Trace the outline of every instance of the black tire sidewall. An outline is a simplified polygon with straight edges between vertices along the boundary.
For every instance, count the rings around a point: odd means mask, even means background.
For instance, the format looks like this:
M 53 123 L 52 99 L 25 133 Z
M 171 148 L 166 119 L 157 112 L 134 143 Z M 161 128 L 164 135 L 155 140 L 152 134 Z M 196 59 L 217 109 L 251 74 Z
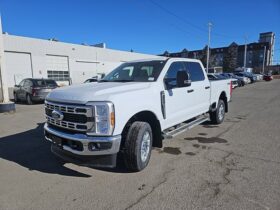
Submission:
M 218 124 L 222 123 L 225 117 L 225 111 L 224 114 L 222 119 L 219 119 L 219 111 L 221 106 L 223 106 L 224 107 L 224 111 L 225 109 L 225 104 L 223 100 L 219 100 L 218 105 L 216 112 L 216 120 Z
M 137 149 L 137 154 L 138 152 L 137 159 L 138 162 L 140 166 L 141 164 L 141 169 L 144 169 L 148 164 L 151 156 L 152 144 L 152 131 L 150 125 L 146 123 L 145 127 L 146 128 L 142 130 L 142 128 L 139 132 L 138 137 L 139 144 L 137 145 L 139 145 Z M 143 139 L 143 137 L 146 131 L 149 133 L 151 141 L 150 144 L 149 153 L 147 158 L 145 162 L 142 162 L 141 155 L 141 147 Z
M 151 156 L 152 145 L 153 139 L 152 130 L 149 124 L 145 122 L 135 121 L 131 126 L 128 132 L 126 139 L 125 146 L 126 150 L 125 155 L 125 162 L 128 169 L 134 171 L 140 171 L 144 169 L 148 164 Z M 149 153 L 147 159 L 143 162 L 141 158 L 141 146 L 143 139 L 143 137 L 146 131 L 149 133 L 151 141 L 150 144 Z
M 28 94 L 26 96 L 26 101 L 28 105 L 32 105 L 33 104 L 31 96 Z

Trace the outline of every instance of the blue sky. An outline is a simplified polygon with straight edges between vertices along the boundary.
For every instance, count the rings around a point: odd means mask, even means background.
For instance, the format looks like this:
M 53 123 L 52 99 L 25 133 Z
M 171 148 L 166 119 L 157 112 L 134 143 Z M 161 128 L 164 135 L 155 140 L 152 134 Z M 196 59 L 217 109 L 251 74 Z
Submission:
M 2 16 L 3 31 L 7 31 L 10 34 L 46 39 L 54 37 L 61 41 L 75 43 L 85 43 L 92 44 L 101 42 L 105 42 L 108 48 L 124 50 L 128 50 L 132 49 L 137 52 L 156 54 L 162 53 L 167 49 L 169 52 L 180 51 L 184 48 L 191 50 L 203 48 L 207 43 L 207 24 L 210 20 L 213 24 L 212 42 L 210 46 L 215 47 L 228 45 L 233 41 L 243 45 L 244 41 L 244 36 L 247 35 L 250 42 L 257 41 L 260 32 L 272 31 L 276 33 L 275 57 L 274 60 L 280 63 L 280 0 L 205 0 L 190 1 L 182 0 L 104 0 L 100 1 L 88 0 L 24 0 L 0 0 L 0 9 Z

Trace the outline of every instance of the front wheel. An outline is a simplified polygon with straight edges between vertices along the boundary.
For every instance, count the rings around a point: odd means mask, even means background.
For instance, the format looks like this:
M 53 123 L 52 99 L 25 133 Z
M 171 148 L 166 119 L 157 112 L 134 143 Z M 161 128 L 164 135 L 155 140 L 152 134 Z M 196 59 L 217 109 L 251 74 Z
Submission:
M 17 103 L 18 102 L 18 98 L 16 93 L 14 93 L 14 102 Z
M 224 101 L 220 99 L 218 102 L 217 109 L 215 111 L 211 112 L 210 113 L 210 119 L 213 124 L 221 124 L 223 122 L 225 115 L 225 105 Z
M 125 164 L 128 170 L 137 172 L 142 170 L 147 166 L 150 159 L 151 154 L 153 137 L 152 136 L 152 131 L 150 125 L 145 122 L 137 121 L 133 123 L 129 129 L 125 140 L 124 157 Z

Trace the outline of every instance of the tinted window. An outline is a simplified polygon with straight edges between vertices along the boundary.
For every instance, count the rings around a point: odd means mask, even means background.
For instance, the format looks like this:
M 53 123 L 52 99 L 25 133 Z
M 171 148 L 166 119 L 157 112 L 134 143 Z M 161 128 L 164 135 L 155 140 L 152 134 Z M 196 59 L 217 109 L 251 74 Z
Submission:
M 184 62 L 185 65 L 188 72 L 189 72 L 190 76 L 190 80 L 193 82 L 199 81 L 203 81 L 205 78 L 203 69 L 202 69 L 200 64 L 196 62 Z
M 171 64 L 165 76 L 165 80 L 166 88 L 169 89 L 176 88 L 177 86 L 177 82 L 176 78 L 178 70 L 179 71 L 185 71 L 185 68 L 182 62 L 175 62 Z
M 57 86 L 57 83 L 53 80 L 45 80 L 44 79 L 46 86 Z
M 57 86 L 57 83 L 53 80 L 47 80 L 41 79 L 43 80 L 33 80 L 34 87 L 35 86 L 39 87 L 48 86 Z

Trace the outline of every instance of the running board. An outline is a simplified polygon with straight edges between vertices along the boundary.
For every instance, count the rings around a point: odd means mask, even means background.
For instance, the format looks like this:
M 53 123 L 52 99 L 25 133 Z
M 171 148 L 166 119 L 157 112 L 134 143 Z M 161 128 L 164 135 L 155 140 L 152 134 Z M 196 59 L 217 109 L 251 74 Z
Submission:
M 183 123 L 175 127 L 176 128 L 170 131 L 163 132 L 163 137 L 169 139 L 175 137 L 175 136 L 180 134 L 185 131 L 189 130 L 194 127 L 204 122 L 209 120 L 209 117 L 204 115 L 198 117 L 192 121 L 187 123 Z

